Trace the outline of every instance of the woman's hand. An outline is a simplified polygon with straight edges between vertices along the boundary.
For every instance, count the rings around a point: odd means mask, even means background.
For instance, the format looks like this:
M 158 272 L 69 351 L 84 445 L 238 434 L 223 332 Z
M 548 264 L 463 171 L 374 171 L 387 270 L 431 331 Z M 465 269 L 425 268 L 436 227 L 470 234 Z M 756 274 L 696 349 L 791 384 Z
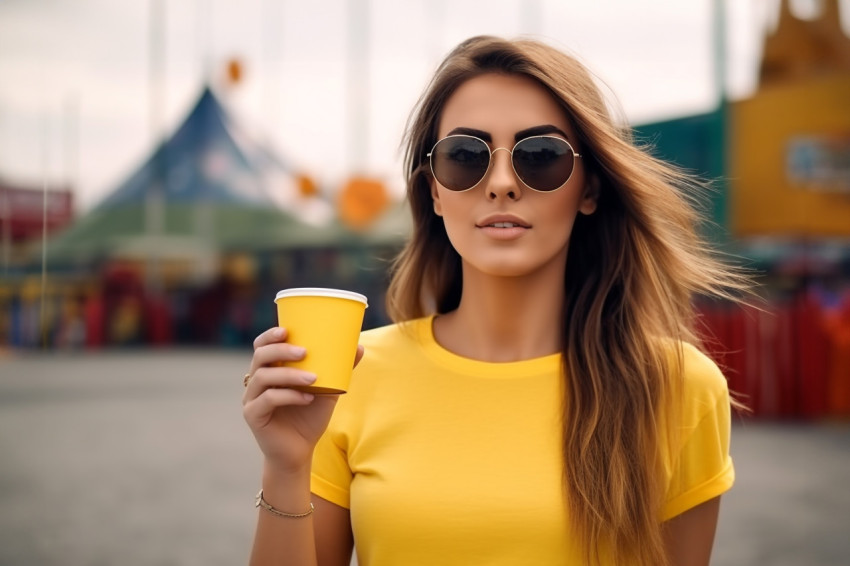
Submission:
M 296 390 L 291 387 L 311 385 L 316 379 L 315 375 L 299 369 L 283 366 L 280 362 L 297 361 L 304 357 L 305 349 L 286 342 L 287 334 L 284 328 L 273 328 L 259 335 L 254 342 L 254 353 L 250 368 L 251 377 L 243 396 L 243 415 L 266 459 L 266 465 L 284 473 L 295 473 L 309 469 L 313 450 L 319 438 L 326 428 L 338 398 L 336 395 L 315 395 Z M 355 366 L 363 356 L 363 349 L 359 345 L 355 362 Z

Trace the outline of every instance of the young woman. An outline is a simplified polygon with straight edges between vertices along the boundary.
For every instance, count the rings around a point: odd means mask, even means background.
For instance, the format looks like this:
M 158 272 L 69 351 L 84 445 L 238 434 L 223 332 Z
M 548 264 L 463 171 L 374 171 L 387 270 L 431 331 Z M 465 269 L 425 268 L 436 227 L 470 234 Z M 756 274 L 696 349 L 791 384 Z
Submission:
M 589 73 L 574 59 L 540 42 L 477 37 L 460 44 L 441 65 L 414 113 L 407 136 L 406 172 L 415 231 L 397 262 L 387 300 L 397 324 L 364 333 L 350 392 L 340 398 L 303 394 L 289 387 L 313 381 L 314 376 L 275 364 L 303 357 L 303 349 L 286 341 L 286 329 L 272 329 L 258 336 L 243 401 L 244 415 L 264 455 L 261 504 L 251 564 L 348 565 L 355 544 L 360 566 L 505 564 L 707 565 L 711 551 L 721 495 L 732 486 L 734 474 L 729 453 L 730 403 L 726 383 L 716 366 L 694 346 L 692 298 L 695 293 L 722 295 L 745 284 L 742 278 L 715 260 L 694 230 L 699 218 L 688 202 L 689 180 L 632 145 L 626 128 L 615 125 Z

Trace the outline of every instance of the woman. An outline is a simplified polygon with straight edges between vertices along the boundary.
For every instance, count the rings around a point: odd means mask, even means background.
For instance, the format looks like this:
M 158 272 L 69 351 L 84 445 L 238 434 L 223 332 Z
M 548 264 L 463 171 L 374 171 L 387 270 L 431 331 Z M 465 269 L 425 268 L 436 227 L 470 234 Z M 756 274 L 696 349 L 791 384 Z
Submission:
M 304 351 L 286 341 L 285 329 L 273 329 L 257 337 L 243 411 L 264 455 L 263 492 L 251 563 L 347 565 L 355 542 L 361 566 L 392 564 L 584 564 L 675 565 L 708 564 L 722 494 L 732 486 L 734 474 L 728 451 L 729 399 L 724 376 L 693 345 L 691 297 L 696 293 L 727 296 L 727 289 L 743 288 L 743 279 L 714 260 L 694 230 L 699 218 L 682 192 L 689 180 L 633 146 L 626 131 L 615 126 L 589 73 L 575 59 L 536 41 L 475 37 L 458 46 L 441 65 L 414 113 L 407 135 L 406 172 L 415 233 L 397 261 L 387 300 L 396 325 L 365 332 L 349 394 L 338 399 L 300 393 L 289 387 L 311 382 L 313 376 L 274 363 L 301 358 Z

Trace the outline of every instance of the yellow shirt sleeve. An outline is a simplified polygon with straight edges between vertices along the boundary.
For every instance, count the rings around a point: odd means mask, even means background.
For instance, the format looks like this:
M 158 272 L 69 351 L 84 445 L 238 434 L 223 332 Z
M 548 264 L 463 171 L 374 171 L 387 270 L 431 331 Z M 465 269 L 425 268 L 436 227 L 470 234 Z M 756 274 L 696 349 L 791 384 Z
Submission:
M 347 443 L 346 438 L 341 433 L 334 430 L 330 430 L 321 437 L 314 451 L 313 464 L 311 476 L 311 491 L 320 497 L 345 508 L 350 508 L 350 486 L 353 474 L 348 464 L 345 447 Z
M 733 486 L 735 474 L 730 452 L 730 402 L 726 380 L 714 362 L 691 346 L 685 344 L 684 359 L 684 381 L 681 418 L 681 426 L 678 437 L 679 449 L 671 455 L 671 468 L 666 501 L 662 513 L 662 520 L 670 519 L 729 490 Z

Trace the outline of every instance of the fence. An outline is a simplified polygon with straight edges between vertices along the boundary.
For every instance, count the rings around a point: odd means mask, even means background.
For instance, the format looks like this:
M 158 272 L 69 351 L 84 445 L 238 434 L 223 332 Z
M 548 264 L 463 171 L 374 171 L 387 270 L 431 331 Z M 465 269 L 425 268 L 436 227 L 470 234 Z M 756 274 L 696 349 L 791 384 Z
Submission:
M 711 355 L 724 371 L 730 387 L 753 412 L 753 416 L 765 418 L 797 418 L 850 417 L 850 297 L 846 297 L 842 305 L 827 307 L 815 294 L 806 292 L 789 299 L 779 300 L 759 307 L 739 306 L 726 303 L 712 303 L 700 305 L 701 323 L 706 336 L 705 345 Z

